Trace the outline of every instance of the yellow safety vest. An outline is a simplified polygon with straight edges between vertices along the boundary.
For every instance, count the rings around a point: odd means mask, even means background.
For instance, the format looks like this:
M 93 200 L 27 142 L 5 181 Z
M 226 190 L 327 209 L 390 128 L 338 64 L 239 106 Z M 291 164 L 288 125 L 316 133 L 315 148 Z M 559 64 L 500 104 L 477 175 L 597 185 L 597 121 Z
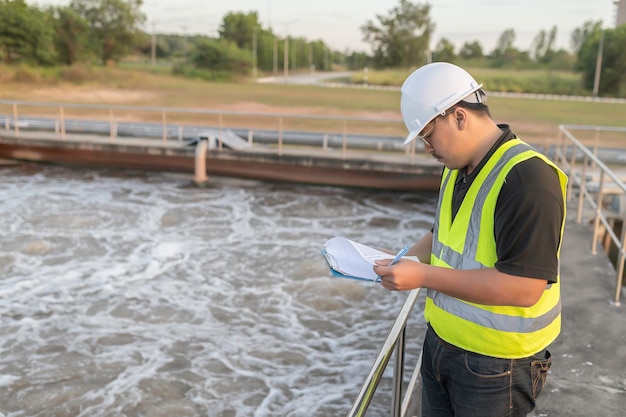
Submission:
M 547 286 L 538 302 L 530 307 L 492 306 L 468 302 L 428 289 L 425 308 L 425 318 L 441 338 L 449 343 L 466 350 L 493 357 L 513 359 L 527 357 L 539 352 L 555 340 L 560 332 L 561 322 L 560 276 L 556 282 Z M 534 157 L 540 158 L 554 168 L 559 177 L 565 205 L 567 177 L 558 167 L 530 146 L 517 138 L 513 138 L 499 147 L 473 181 L 453 222 L 452 217 L 452 205 L 454 185 L 459 171 L 445 169 L 442 178 L 434 230 L 431 260 L 432 265 L 457 269 L 494 268 L 497 256 L 494 232 L 494 216 L 496 203 L 502 186 L 507 175 L 516 164 Z M 561 228 L 561 239 L 565 222 L 564 214 Z M 560 256 L 560 243 L 557 253 Z

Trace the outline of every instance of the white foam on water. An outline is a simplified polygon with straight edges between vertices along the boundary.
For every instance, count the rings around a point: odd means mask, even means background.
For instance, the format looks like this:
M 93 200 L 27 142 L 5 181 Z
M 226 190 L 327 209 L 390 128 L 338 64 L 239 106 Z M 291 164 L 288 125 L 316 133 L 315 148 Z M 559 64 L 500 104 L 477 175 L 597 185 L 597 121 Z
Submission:
M 347 414 L 406 295 L 386 291 L 376 284 L 331 278 L 319 252 L 326 239 L 339 234 L 375 246 L 396 249 L 412 242 L 430 228 L 435 202 L 434 194 L 364 191 L 214 178 L 206 189 L 191 187 L 191 179 L 184 175 L 80 170 L 25 165 L 0 170 L 0 320 L 0 412 L 12 417 L 61 416 L 322 416 Z M 388 413 L 390 401 L 388 374 L 372 406 L 373 413 Z M 408 353 L 416 356 L 417 339 Z

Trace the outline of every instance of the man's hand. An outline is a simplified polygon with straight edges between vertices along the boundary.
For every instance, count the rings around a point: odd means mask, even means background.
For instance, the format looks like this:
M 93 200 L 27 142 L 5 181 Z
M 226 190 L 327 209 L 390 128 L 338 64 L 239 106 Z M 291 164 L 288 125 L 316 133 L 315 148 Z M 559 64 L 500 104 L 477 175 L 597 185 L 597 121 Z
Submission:
M 390 260 L 379 260 L 375 261 L 376 265 L 372 268 L 381 278 L 381 285 L 388 290 L 399 291 L 411 290 L 422 286 L 423 274 L 423 270 L 426 265 L 423 265 L 419 262 L 408 259 L 401 259 L 396 264 L 389 266 Z
M 487 305 L 500 305 L 530 307 L 538 301 L 546 287 L 548 281 L 541 279 L 515 276 L 503 273 L 494 268 L 467 270 L 460 270 L 423 264 L 409 259 L 402 259 L 394 265 L 389 266 L 389 260 L 376 261 L 373 269 L 375 273 L 381 277 L 381 285 L 388 290 L 399 291 L 411 290 L 417 288 L 429 288 L 459 299 L 475 303 Z

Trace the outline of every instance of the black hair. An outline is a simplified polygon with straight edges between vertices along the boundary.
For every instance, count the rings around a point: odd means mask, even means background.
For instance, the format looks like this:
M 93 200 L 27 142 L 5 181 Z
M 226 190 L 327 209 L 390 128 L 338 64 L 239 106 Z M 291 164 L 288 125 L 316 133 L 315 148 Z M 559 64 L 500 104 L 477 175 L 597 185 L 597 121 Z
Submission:
M 453 107 L 460 107 L 477 113 L 481 113 L 486 115 L 491 118 L 490 110 L 489 109 L 488 105 L 483 102 L 484 103 L 471 103 L 464 101 L 460 101 Z

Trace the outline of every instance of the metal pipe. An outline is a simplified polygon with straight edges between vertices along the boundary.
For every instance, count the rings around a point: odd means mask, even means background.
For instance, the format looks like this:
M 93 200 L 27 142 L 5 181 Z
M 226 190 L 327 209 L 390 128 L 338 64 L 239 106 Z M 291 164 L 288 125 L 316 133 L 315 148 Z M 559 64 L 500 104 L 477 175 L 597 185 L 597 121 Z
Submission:
M 195 153 L 194 168 L 195 175 L 194 176 L 194 183 L 198 186 L 204 186 L 208 182 L 208 178 L 206 172 L 206 157 L 208 146 L 208 142 L 214 138 L 209 138 L 208 140 L 204 139 L 200 139 L 196 145 Z
M 402 392 L 402 386 L 404 375 L 404 365 L 405 339 L 406 327 L 404 327 L 400 333 L 395 345 L 395 355 L 393 373 L 392 395 L 391 414 L 392 417 L 401 417 Z

